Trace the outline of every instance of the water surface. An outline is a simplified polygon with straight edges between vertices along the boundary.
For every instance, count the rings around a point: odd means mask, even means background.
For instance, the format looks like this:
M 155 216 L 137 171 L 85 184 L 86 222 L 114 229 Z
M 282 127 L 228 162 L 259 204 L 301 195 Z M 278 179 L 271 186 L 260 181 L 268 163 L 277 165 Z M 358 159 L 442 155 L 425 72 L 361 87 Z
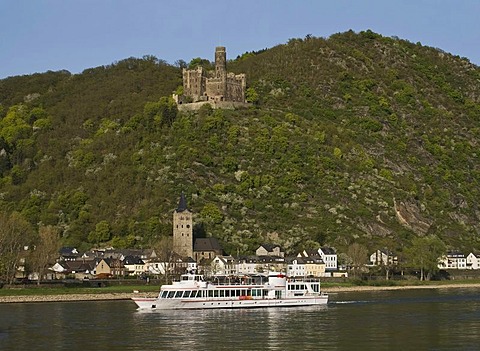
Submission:
M 435 289 L 380 292 L 342 293 L 331 295 L 331 302 L 326 306 L 295 308 L 138 312 L 133 302 L 125 301 L 0 304 L 0 350 L 187 350 L 401 350 L 480 350 L 480 289 Z

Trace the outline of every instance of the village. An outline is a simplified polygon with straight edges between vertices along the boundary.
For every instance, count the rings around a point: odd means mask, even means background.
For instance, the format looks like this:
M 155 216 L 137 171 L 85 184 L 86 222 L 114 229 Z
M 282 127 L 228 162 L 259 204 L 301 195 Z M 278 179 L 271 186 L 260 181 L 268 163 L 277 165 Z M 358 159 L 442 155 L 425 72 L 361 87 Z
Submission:
M 182 192 L 178 205 L 173 214 L 173 242 L 171 247 L 159 249 L 116 249 L 112 247 L 96 248 L 82 253 L 72 247 L 61 247 L 57 260 L 50 264 L 45 274 L 41 277 L 36 272 L 25 272 L 25 259 L 18 265 L 16 279 L 26 281 L 55 281 L 70 279 L 82 280 L 119 278 L 142 278 L 146 279 L 163 277 L 167 280 L 177 277 L 186 272 L 197 272 L 208 277 L 237 276 L 268 273 L 270 271 L 282 272 L 293 278 L 307 277 L 338 278 L 348 278 L 354 267 L 339 262 L 338 254 L 334 248 L 328 247 L 308 248 L 288 257 L 280 246 L 273 243 L 261 244 L 252 256 L 234 256 L 226 254 L 215 237 L 194 238 L 193 227 L 193 212 L 188 209 L 185 196 Z M 400 270 L 400 262 L 396 254 L 386 249 L 377 249 L 366 257 L 362 267 L 357 267 L 357 271 L 364 272 L 385 270 L 390 271 Z M 438 270 L 480 270 L 480 255 L 472 252 L 467 255 L 463 253 L 450 251 L 438 260 Z

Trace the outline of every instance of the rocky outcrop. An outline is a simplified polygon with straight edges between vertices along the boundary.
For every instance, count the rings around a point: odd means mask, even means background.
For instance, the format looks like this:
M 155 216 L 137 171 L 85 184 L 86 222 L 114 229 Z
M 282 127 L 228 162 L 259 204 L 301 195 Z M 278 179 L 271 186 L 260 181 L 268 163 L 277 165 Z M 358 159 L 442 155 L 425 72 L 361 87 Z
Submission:
M 425 235 L 428 231 L 432 225 L 433 221 L 430 220 L 423 217 L 421 213 L 422 212 L 421 208 L 417 204 L 412 201 L 398 202 L 394 198 L 394 208 L 397 220 L 400 224 L 409 229 L 420 235 Z

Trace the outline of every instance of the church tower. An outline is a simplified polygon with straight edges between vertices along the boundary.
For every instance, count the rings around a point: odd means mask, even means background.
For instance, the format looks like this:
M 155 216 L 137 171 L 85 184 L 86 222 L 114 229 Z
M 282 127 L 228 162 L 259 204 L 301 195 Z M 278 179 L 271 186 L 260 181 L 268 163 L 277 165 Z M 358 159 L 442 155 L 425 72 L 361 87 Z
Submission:
M 193 257 L 193 225 L 192 212 L 188 210 L 185 196 L 183 192 L 182 192 L 177 209 L 173 212 L 173 251 L 182 257 Z

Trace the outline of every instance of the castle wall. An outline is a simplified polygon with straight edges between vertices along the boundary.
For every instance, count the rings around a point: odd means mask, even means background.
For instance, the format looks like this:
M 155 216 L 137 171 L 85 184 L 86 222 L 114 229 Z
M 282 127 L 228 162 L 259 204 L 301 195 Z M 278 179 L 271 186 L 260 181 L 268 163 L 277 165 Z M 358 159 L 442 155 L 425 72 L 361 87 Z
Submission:
M 245 74 L 236 75 L 232 73 L 227 73 L 226 68 L 226 52 L 225 47 L 217 47 L 215 53 L 215 71 L 207 73 L 200 66 L 196 69 L 192 70 L 183 69 L 183 79 L 184 95 L 192 98 L 193 102 L 204 101 L 212 101 L 217 102 L 228 101 L 245 103 L 246 78 Z
M 217 108 L 225 109 L 229 109 L 231 110 L 251 107 L 251 105 L 245 102 L 225 101 L 218 101 L 211 100 L 207 101 L 198 101 L 193 103 L 181 104 L 178 105 L 178 111 L 195 111 L 199 110 L 202 106 L 206 104 L 210 104 L 213 109 L 219 109 Z

